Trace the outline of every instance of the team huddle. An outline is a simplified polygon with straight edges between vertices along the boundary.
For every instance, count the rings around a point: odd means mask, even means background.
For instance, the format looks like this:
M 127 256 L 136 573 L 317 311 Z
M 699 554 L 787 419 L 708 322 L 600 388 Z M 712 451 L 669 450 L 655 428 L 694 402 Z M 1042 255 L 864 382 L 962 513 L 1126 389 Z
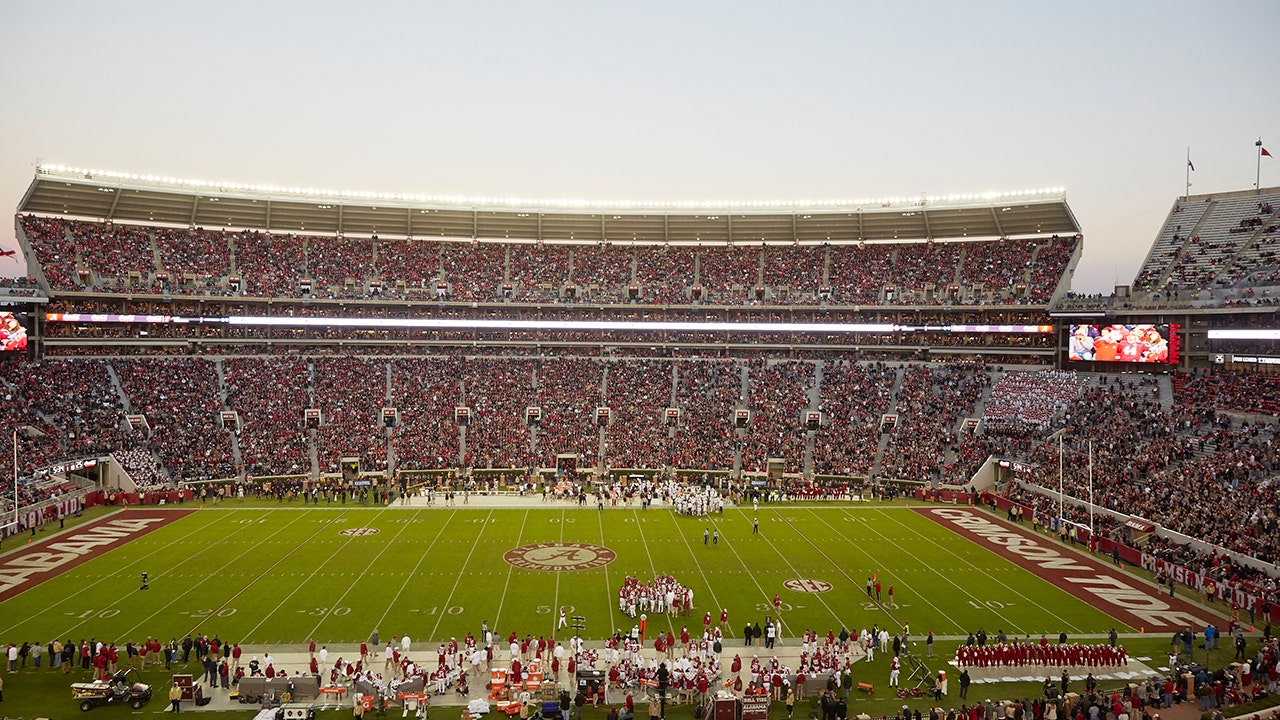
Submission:
M 634 577 L 627 575 L 619 592 L 619 610 L 628 616 L 634 618 L 649 612 L 666 613 L 672 616 L 691 612 L 693 604 L 693 590 L 682 585 L 671 576 L 666 574 L 659 574 L 652 581 L 645 583 Z

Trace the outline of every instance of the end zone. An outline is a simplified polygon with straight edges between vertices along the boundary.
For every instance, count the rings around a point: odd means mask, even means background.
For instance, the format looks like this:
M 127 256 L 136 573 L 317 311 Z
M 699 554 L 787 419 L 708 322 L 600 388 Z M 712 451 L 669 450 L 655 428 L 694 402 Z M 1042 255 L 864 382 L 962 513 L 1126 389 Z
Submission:
M 914 507 L 913 510 L 980 545 L 1070 594 L 1100 609 L 1135 629 L 1166 631 L 1202 628 L 1216 621 L 1214 617 L 1201 618 L 1197 605 L 1159 593 L 1101 562 L 1085 555 L 1063 551 L 1050 540 L 972 510 L 954 507 Z
M 50 537 L 0 559 L 0 602 L 5 601 L 67 570 L 119 547 L 152 531 L 190 514 L 194 510 L 165 510 L 142 508 L 122 511 L 103 517 L 69 532 Z

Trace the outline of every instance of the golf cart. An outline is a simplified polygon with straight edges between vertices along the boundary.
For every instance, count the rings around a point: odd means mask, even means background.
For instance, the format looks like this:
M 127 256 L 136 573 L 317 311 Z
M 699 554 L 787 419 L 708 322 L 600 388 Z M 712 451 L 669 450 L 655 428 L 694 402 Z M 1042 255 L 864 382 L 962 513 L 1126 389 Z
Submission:
M 81 711 L 87 711 L 100 705 L 121 705 L 126 704 L 135 709 L 140 709 L 151 699 L 152 689 L 150 685 L 138 681 L 137 669 L 129 668 L 118 672 L 108 680 L 99 680 L 88 683 L 76 683 L 72 684 L 73 698 L 79 701 Z

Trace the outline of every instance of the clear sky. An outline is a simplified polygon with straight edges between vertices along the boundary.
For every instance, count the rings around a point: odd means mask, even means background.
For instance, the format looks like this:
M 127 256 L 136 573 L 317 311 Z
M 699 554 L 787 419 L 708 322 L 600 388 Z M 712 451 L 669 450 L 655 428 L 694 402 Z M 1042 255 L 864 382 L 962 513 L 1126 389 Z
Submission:
M 17 207 L 37 161 L 201 179 L 407 193 L 637 200 L 846 198 L 960 193 L 1062 186 L 1085 234 L 1084 255 L 1072 287 L 1098 293 L 1131 281 L 1183 183 L 1188 145 L 1194 166 L 1192 194 L 1252 188 L 1258 137 L 1278 159 L 1263 158 L 1262 186 L 1280 185 L 1280 58 L 1276 51 L 1280 4 L 1277 0 L 1005 2 L 411 2 L 239 1 L 86 2 L 0 0 L 0 198 Z M 12 227 L 5 227 L 0 244 L 14 247 Z

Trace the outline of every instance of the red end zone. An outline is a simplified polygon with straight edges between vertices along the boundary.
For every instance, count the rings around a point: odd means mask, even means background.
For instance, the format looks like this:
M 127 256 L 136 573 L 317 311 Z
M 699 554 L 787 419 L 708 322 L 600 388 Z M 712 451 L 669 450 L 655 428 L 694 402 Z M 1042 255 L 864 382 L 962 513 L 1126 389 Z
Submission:
M 1159 593 L 1108 565 L 1081 554 L 1060 549 L 1054 542 L 1013 525 L 999 521 L 989 515 L 958 507 L 915 507 L 915 511 L 980 545 L 1136 629 L 1167 631 L 1202 628 L 1216 618 L 1199 616 L 1200 609 L 1197 605 Z
M 7 600 L 65 571 L 121 546 L 156 529 L 190 514 L 192 510 L 130 509 L 101 518 L 67 533 L 61 534 L 32 545 L 0 559 L 0 602 Z

